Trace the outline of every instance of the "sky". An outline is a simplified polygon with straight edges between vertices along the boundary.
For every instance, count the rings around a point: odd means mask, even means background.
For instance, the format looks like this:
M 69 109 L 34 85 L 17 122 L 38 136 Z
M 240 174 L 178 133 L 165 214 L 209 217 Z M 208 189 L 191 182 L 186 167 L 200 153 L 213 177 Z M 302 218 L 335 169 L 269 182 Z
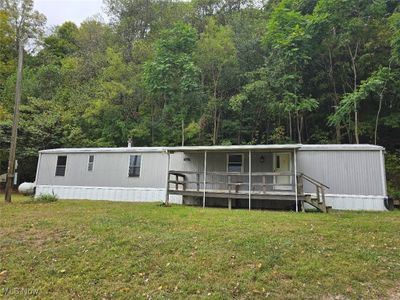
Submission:
M 83 21 L 88 18 L 98 14 L 102 15 L 104 18 L 103 5 L 103 0 L 35 0 L 34 3 L 35 9 L 44 14 L 47 18 L 47 26 L 50 27 L 54 26 L 59 25 L 66 21 L 72 21 L 78 25 Z

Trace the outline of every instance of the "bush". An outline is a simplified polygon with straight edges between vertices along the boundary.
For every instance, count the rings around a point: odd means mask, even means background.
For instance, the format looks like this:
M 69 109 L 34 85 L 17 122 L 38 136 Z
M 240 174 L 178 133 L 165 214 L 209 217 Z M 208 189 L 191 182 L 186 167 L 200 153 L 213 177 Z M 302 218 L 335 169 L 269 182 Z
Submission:
M 41 194 L 34 198 L 35 201 L 38 202 L 46 202 L 44 203 L 54 202 L 58 201 L 58 197 L 54 193 L 52 194 Z
M 389 196 L 390 196 L 396 199 L 400 199 L 400 151 L 394 151 L 394 152 L 386 154 L 386 168 L 387 176 L 388 192 Z

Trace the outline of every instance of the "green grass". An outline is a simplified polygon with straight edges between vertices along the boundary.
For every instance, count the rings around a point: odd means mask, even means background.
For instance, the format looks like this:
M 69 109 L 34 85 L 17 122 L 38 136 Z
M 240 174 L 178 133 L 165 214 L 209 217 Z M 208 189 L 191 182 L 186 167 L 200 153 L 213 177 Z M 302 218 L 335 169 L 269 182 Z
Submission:
M 141 204 L 94 201 L 60 201 L 52 203 L 34 203 L 27 198 L 20 197 L 10 205 L 0 203 L 0 292 L 12 298 L 32 289 L 37 290 L 37 299 L 54 298 L 82 298 L 87 299 L 108 298 L 202 298 L 221 299 L 240 298 L 252 299 L 257 298 L 316 299 L 377 298 L 398 299 L 400 295 L 400 212 L 371 213 L 361 212 L 336 212 L 328 214 L 235 210 L 187 207 L 183 206 L 163 207 L 158 204 Z

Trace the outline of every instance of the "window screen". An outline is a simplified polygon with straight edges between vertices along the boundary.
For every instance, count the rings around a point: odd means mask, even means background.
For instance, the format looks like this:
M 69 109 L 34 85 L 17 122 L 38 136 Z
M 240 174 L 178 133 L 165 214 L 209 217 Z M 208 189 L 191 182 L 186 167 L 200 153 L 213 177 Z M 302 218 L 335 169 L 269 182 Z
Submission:
M 67 161 L 67 156 L 58 156 L 57 159 L 57 164 L 56 169 L 55 176 L 65 176 L 66 165 Z
M 129 171 L 128 176 L 131 177 L 138 177 L 140 176 L 141 160 L 141 156 L 139 155 L 132 155 L 130 156 L 129 165 Z
M 90 155 L 89 157 L 88 166 L 88 171 L 93 171 L 94 159 L 94 155 Z
M 228 157 L 228 172 L 238 172 L 238 173 L 242 172 L 242 170 L 243 156 L 239 154 L 230 154 Z

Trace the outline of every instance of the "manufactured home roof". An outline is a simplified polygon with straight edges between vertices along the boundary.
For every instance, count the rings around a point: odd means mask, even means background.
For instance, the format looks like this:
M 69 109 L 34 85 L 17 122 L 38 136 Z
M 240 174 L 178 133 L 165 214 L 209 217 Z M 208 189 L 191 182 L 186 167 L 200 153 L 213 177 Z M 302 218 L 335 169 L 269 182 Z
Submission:
M 111 148 L 65 148 L 53 149 L 38 151 L 41 153 L 107 153 L 126 153 L 139 152 L 143 153 L 150 152 L 185 152 L 208 151 L 220 151 L 259 150 L 282 150 L 297 149 L 301 147 L 301 144 L 288 144 L 284 145 L 239 145 L 217 146 L 192 146 L 170 147 L 133 147 Z
M 308 144 L 306 145 L 302 145 L 300 149 L 300 150 L 305 151 L 303 150 L 318 151 L 353 151 L 372 151 L 370 150 L 376 151 L 385 150 L 385 148 L 381 146 L 366 144 Z
M 117 147 L 113 148 L 65 148 L 51 149 L 39 151 L 39 153 L 51 153 L 55 154 L 64 153 L 127 153 L 138 152 L 142 153 L 153 152 L 153 153 L 162 152 L 166 151 L 164 147 Z
M 213 151 L 240 151 L 247 150 L 245 151 L 251 150 L 255 151 L 266 150 L 288 150 L 297 149 L 301 148 L 302 144 L 284 144 L 280 145 L 236 145 L 214 146 L 191 146 L 171 147 L 167 147 L 166 150 L 170 152 L 195 152 L 202 151 L 200 152 L 208 151 L 212 152 Z
M 66 153 L 132 153 L 136 152 L 141 153 L 145 153 L 174 152 L 185 152 L 216 151 L 246 151 L 251 150 L 255 151 L 268 150 L 289 150 L 298 149 L 302 151 L 377 151 L 384 150 L 384 148 L 380 146 L 364 144 L 332 144 L 318 145 L 314 144 L 310 145 L 294 144 L 284 144 L 280 145 L 238 145 L 216 146 L 192 146 L 170 147 L 131 147 L 109 148 L 64 148 L 44 150 L 40 151 L 40 153 L 51 153 L 55 154 Z

